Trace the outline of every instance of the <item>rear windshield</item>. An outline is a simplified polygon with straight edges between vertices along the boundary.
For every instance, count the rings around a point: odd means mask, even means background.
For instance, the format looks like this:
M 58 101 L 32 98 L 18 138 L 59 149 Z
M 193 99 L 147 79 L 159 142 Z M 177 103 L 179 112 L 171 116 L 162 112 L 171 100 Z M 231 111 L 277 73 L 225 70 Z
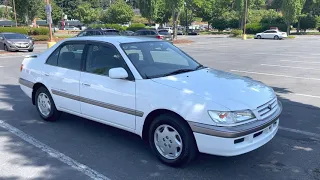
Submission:
M 160 35 L 169 35 L 171 34 L 167 31 L 166 30 L 162 31 L 158 31 Z
M 103 32 L 105 33 L 103 34 L 108 35 L 119 35 L 119 31 L 115 30 L 108 30 Z

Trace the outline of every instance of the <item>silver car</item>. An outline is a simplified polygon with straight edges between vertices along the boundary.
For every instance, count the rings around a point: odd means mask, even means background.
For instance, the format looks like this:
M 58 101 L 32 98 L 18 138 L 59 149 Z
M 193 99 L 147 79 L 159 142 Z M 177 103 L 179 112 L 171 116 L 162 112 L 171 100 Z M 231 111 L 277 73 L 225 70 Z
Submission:
M 29 52 L 33 52 L 34 47 L 34 43 L 32 39 L 28 36 L 22 34 L 14 33 L 0 33 L 0 49 L 2 49 L 6 51 L 11 51 L 28 50 Z

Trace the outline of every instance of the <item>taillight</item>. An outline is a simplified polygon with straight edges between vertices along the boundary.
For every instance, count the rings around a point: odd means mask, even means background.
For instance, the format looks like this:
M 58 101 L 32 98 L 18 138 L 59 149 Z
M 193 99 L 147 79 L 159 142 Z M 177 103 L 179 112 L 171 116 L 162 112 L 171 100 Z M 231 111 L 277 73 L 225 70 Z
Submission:
M 23 69 L 23 64 L 21 64 L 20 69 L 20 73 Z
M 163 39 L 163 36 L 158 35 L 157 38 L 159 39 Z

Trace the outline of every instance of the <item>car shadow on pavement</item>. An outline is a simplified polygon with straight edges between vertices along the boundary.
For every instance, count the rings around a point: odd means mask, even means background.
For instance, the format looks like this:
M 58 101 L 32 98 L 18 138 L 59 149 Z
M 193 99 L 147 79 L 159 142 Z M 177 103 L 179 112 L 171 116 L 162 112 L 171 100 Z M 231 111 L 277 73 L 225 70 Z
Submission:
M 39 116 L 30 99 L 25 96 L 18 85 L 0 85 L 0 119 L 56 150 L 83 164 L 88 166 L 112 179 L 213 179 L 257 179 L 300 179 L 312 178 L 318 176 L 307 169 L 315 169 L 315 163 L 319 157 L 314 155 L 320 143 L 317 139 L 309 142 L 310 138 L 279 132 L 273 140 L 255 151 L 235 157 L 223 157 L 201 154 L 197 160 L 186 166 L 179 168 L 174 168 L 161 164 L 150 151 L 148 146 L 138 136 L 128 132 L 79 117 L 64 113 L 57 122 L 44 122 Z M 8 160 L 8 166 L 18 166 L 22 168 L 32 168 L 39 169 L 36 179 L 84 179 L 88 178 L 70 167 L 49 156 L 0 127 L 0 147 L 3 147 L 3 151 L 11 156 L 17 157 Z M 309 126 L 315 127 L 320 126 L 316 118 L 320 116 L 320 108 L 279 97 L 283 104 L 284 109 L 281 118 L 280 126 L 292 123 L 291 128 L 304 129 L 308 127 L 300 126 L 298 119 L 308 120 Z M 274 87 L 275 91 L 283 93 L 290 93 L 288 89 Z M 19 179 L 19 175 L 7 176 L 3 179 Z M 292 173 L 297 168 L 298 173 Z M 303 148 L 298 148 L 294 149 L 295 146 Z

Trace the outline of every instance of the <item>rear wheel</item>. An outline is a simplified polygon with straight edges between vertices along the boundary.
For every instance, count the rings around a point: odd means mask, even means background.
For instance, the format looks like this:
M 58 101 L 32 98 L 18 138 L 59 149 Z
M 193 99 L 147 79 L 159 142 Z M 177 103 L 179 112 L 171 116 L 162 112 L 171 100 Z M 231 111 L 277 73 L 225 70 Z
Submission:
M 180 166 L 186 164 L 191 161 L 197 156 L 198 152 L 196 143 L 192 132 L 188 125 L 179 118 L 174 115 L 168 114 L 164 114 L 155 118 L 153 122 L 151 123 L 149 133 L 149 143 L 151 148 L 158 158 L 164 163 L 171 166 Z
M 276 40 L 279 40 L 280 39 L 279 36 L 275 35 L 277 36 L 274 36 L 275 41 Z
M 48 90 L 44 87 L 41 87 L 37 90 L 35 98 L 35 104 L 38 111 L 42 119 L 43 119 L 46 121 L 55 121 L 60 118 L 61 112 L 57 110 L 52 98 Z

